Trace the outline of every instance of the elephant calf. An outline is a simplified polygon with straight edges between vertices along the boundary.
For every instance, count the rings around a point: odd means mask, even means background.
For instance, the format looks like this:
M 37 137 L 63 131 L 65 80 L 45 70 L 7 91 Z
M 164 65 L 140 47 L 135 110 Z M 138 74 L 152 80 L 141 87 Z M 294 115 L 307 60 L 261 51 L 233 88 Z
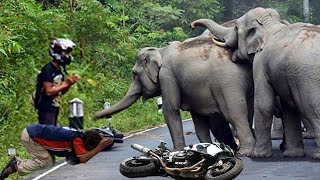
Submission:
M 186 146 L 183 131 L 180 110 L 190 111 L 195 126 L 196 134 L 200 142 L 211 142 L 210 133 L 210 129 L 219 141 L 224 141 L 235 149 L 236 146 L 228 123 L 231 123 L 237 133 L 240 143 L 239 155 L 250 156 L 254 146 L 254 140 L 248 120 L 248 116 L 252 116 L 252 113 L 248 113 L 248 109 L 252 109 L 253 102 L 249 99 L 252 94 L 253 85 L 251 65 L 233 63 L 231 60 L 232 51 L 219 47 L 212 43 L 212 39 L 207 37 L 200 37 L 190 39 L 184 42 L 174 42 L 167 46 L 162 48 L 148 47 L 142 49 L 138 54 L 138 58 L 133 68 L 134 77 L 129 89 L 124 97 L 117 103 L 109 109 L 96 113 L 95 118 L 110 116 L 128 107 L 141 97 L 145 100 L 161 95 L 163 102 L 163 114 L 169 129 L 175 149 L 181 149 Z

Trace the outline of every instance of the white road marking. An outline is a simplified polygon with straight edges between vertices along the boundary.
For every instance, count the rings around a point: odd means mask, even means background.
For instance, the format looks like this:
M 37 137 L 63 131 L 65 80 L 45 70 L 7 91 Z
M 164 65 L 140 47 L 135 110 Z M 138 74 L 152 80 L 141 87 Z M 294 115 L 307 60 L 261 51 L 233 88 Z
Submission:
M 33 180 L 38 180 L 52 172 L 61 167 L 67 164 L 67 162 L 63 162 L 65 163 L 62 163 L 52 168 L 46 172 L 32 179 Z
M 142 134 L 149 131 L 156 129 L 160 127 L 163 127 L 167 125 L 162 125 L 164 126 L 155 127 L 141 131 L 131 135 L 125 137 L 122 139 L 126 139 L 137 135 Z

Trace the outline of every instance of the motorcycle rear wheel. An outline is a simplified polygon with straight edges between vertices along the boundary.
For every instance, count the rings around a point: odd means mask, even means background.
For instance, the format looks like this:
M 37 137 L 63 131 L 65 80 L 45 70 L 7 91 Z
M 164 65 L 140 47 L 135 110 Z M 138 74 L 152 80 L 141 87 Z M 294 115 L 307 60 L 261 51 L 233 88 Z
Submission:
M 125 176 L 131 178 L 140 177 L 144 177 L 148 176 L 157 175 L 159 170 L 159 166 L 157 162 L 152 160 L 148 160 L 136 158 L 131 157 L 121 162 L 120 167 L 120 173 Z
M 223 167 L 222 169 L 214 168 L 209 169 L 206 174 L 205 177 L 206 180 L 229 180 L 233 179 L 239 175 L 242 172 L 243 168 L 243 164 L 241 159 L 237 158 L 232 158 L 228 159 L 225 159 L 223 163 Z

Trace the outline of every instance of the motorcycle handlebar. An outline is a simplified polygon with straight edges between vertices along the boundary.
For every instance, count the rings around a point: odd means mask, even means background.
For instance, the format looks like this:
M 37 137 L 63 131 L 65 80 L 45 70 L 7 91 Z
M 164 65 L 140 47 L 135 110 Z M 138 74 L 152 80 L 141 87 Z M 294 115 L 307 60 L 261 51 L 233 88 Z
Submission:
M 113 134 L 114 138 L 123 139 L 124 138 L 124 134 L 120 133 L 115 133 Z
M 147 155 L 148 155 L 151 150 L 151 149 L 145 147 L 138 144 L 132 144 L 131 147 L 136 150 Z
M 114 143 L 123 143 L 124 142 L 123 139 L 115 138 L 110 138 L 112 139 Z

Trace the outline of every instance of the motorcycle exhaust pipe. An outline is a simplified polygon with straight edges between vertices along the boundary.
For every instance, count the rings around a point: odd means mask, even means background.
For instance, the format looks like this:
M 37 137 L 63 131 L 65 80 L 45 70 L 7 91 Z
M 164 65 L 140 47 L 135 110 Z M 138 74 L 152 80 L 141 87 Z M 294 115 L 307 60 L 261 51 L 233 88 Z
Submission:
M 197 177 L 193 175 L 196 174 L 198 175 L 201 169 L 201 164 L 204 163 L 205 159 L 203 159 L 192 166 L 191 167 L 179 168 L 171 168 L 166 166 L 166 165 L 161 158 L 150 149 L 140 145 L 136 144 L 132 144 L 131 147 L 136 150 L 146 155 L 154 157 L 158 160 L 164 169 L 165 172 L 172 175 L 178 175 L 184 177 L 189 177 L 187 178 L 193 177 Z M 192 173 L 191 174 L 191 175 L 188 174 Z
M 145 147 L 138 144 L 132 144 L 131 147 L 136 150 L 146 155 L 156 158 L 165 169 L 166 166 L 165 164 L 159 156 L 150 149 Z
M 196 178 L 200 177 L 200 176 L 203 172 L 202 173 L 203 167 L 202 169 L 203 165 L 201 164 L 205 162 L 205 160 L 204 158 L 195 164 L 189 167 L 177 168 L 164 167 L 164 171 L 168 174 L 175 176 L 180 176 L 186 178 Z
M 131 147 L 136 150 L 144 154 L 149 155 L 149 152 L 152 150 L 150 149 L 145 147 L 138 144 L 132 144 Z

